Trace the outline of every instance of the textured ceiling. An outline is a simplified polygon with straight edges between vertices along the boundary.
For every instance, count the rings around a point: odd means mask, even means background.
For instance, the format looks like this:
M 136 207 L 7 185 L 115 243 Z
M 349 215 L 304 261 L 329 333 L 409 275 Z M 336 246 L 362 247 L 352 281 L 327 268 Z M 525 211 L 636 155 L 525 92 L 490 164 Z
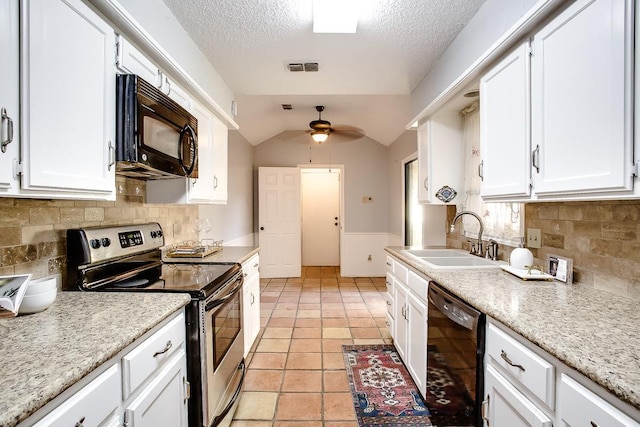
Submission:
M 294 103 L 299 113 L 307 107 L 339 100 L 341 104 L 327 105 L 326 118 L 333 122 L 361 127 L 369 137 L 385 145 L 392 143 L 402 132 L 410 118 L 409 95 L 472 16 L 485 0 L 364 0 L 368 6 L 361 17 L 355 34 L 313 34 L 312 29 L 312 0 L 164 0 L 171 11 L 221 75 L 237 97 L 239 130 L 254 146 L 283 130 L 304 129 L 315 114 L 313 107 L 303 121 L 294 123 L 289 115 L 278 107 L 280 103 Z M 319 62 L 319 71 L 315 73 L 293 73 L 286 71 L 285 62 Z M 399 95 L 408 106 L 397 111 Z M 386 111 L 390 119 L 381 119 Z M 353 96 L 353 102 L 344 101 Z

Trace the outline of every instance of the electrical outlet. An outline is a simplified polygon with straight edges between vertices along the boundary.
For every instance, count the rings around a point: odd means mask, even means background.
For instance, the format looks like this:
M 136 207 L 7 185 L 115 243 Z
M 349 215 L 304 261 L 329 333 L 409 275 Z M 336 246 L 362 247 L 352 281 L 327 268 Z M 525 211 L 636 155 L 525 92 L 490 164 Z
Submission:
M 527 245 L 525 245 L 529 248 L 540 248 L 541 246 L 541 229 L 527 228 Z

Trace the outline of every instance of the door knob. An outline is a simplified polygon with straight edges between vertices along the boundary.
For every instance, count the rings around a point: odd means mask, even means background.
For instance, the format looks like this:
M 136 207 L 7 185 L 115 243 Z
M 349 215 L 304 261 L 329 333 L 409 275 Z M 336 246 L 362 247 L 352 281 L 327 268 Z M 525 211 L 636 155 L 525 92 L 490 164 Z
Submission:
M 260 230 L 263 231 L 264 229 L 264 227 L 260 227 Z

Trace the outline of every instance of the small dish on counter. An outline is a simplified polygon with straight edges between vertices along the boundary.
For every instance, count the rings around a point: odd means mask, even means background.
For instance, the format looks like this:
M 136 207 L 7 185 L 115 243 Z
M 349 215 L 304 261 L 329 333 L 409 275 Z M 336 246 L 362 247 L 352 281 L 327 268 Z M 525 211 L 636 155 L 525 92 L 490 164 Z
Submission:
M 57 296 L 58 288 L 58 275 L 54 275 L 30 281 L 28 285 L 24 296 L 18 310 L 18 314 L 31 314 L 43 311 L 53 304 Z
M 503 270 L 523 280 L 548 280 L 546 281 L 554 280 L 553 276 L 544 272 L 537 267 L 533 267 L 529 268 L 519 269 L 509 265 L 499 265 Z

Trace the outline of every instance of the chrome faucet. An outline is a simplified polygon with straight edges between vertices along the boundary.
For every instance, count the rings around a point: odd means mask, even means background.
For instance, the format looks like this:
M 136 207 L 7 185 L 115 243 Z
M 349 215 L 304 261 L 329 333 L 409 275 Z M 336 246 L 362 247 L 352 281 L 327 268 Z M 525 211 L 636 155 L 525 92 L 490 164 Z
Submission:
M 483 230 L 483 223 L 479 215 L 471 211 L 461 211 L 455 215 L 451 223 L 450 232 L 455 232 L 455 223 L 461 216 L 466 215 L 470 215 L 476 218 L 479 222 L 479 226 L 478 239 L 477 246 L 471 245 L 470 253 L 478 256 L 483 257 L 484 255 L 482 238 Z

